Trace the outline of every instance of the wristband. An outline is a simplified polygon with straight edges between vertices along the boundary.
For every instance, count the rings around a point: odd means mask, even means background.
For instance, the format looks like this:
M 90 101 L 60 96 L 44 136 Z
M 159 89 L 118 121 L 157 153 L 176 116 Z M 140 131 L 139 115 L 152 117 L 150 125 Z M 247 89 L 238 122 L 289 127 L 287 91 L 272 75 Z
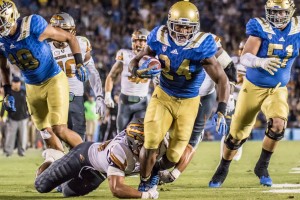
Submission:
M 225 116 L 227 104 L 224 102 L 220 102 L 218 103 L 217 112 L 223 113 L 222 114 Z
M 77 53 L 73 54 L 73 55 L 75 62 L 76 66 L 79 64 L 83 65 L 83 63 L 82 54 L 80 53 Z

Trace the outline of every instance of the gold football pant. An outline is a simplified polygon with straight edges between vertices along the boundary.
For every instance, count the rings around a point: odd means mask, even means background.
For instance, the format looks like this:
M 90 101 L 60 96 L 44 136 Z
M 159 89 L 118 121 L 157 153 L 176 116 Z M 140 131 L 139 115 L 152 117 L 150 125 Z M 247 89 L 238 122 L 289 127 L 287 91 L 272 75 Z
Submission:
M 236 139 L 241 140 L 247 138 L 250 134 L 256 120 L 257 115 L 261 109 L 268 121 L 271 118 L 280 118 L 286 121 L 288 116 L 289 109 L 287 101 L 288 96 L 287 87 L 265 88 L 259 87 L 253 84 L 249 80 L 245 79 L 239 94 L 236 107 L 235 112 L 232 119 L 230 130 L 230 134 Z
M 64 72 L 61 71 L 60 73 L 51 78 L 39 85 L 26 84 L 27 102 L 29 112 L 36 127 L 39 130 L 57 125 L 67 124 L 69 104 L 69 89 L 68 80 Z
M 170 137 L 169 146 L 166 153 L 168 160 L 177 164 L 186 147 L 190 138 L 195 120 L 197 114 L 200 101 L 200 96 L 192 98 L 178 98 L 170 96 L 166 93 L 157 85 L 151 99 L 146 111 L 146 115 L 144 121 L 144 129 L 145 138 L 144 147 L 147 149 L 157 149 L 167 132 L 168 130 L 170 133 Z

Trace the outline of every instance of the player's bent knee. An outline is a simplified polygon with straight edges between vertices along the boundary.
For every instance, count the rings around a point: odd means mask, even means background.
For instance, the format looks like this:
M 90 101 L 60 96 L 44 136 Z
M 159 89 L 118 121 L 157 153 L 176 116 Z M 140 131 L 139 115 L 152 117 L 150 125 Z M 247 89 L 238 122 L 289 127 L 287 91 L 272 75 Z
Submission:
M 273 119 L 271 118 L 268 122 L 268 127 L 265 133 L 266 136 L 271 139 L 277 141 L 279 141 L 284 138 L 285 128 L 285 120 L 279 119 Z
M 224 142 L 227 148 L 231 150 L 235 150 L 239 149 L 242 145 L 242 144 L 246 142 L 248 138 L 247 138 L 240 140 L 233 138 L 231 134 L 229 134 L 226 138 Z
M 168 160 L 173 163 L 178 163 L 181 157 L 181 155 L 179 155 L 176 151 L 172 150 L 168 150 L 170 151 L 167 151 L 166 155 Z

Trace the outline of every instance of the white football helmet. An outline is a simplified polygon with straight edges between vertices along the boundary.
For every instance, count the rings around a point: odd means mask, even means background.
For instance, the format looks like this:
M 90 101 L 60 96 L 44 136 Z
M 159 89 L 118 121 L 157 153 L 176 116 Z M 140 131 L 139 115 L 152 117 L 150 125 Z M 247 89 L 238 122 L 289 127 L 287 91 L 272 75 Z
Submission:
M 75 27 L 75 22 L 72 16 L 67 13 L 63 12 L 61 12 L 53 15 L 50 20 L 50 24 L 54 27 L 59 27 L 75 35 L 76 33 L 76 29 L 75 31 L 76 25 Z
M 12 1 L 8 0 L 0 0 L 0 35 L 1 37 L 8 36 L 11 30 L 16 23 L 17 19 L 21 16 L 20 15 L 15 5 Z

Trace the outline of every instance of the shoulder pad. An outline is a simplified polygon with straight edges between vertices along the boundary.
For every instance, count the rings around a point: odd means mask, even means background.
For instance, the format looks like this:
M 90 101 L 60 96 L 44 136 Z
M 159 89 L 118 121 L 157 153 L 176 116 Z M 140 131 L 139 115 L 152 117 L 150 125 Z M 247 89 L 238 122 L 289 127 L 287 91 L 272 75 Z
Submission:
M 287 35 L 292 35 L 296 34 L 300 32 L 300 16 L 295 16 L 297 17 L 292 17 L 291 21 L 292 25 L 291 23 L 291 28 L 289 34 Z
M 124 60 L 125 55 L 126 53 L 126 49 L 119 49 L 121 50 L 117 50 L 119 51 L 117 52 L 115 60 L 118 61 L 119 61 L 123 62 Z
M 31 16 L 27 16 L 23 18 L 21 23 L 20 34 L 17 40 L 18 41 L 22 40 L 26 38 L 30 35 L 30 30 L 31 20 L 33 15 L 29 15 Z
M 92 50 L 92 48 L 90 42 L 86 37 L 82 36 L 76 36 L 77 39 L 81 48 L 82 48 L 82 45 L 85 45 L 83 46 L 84 48 L 84 52 L 86 53 Z
M 158 41 L 163 44 L 169 46 L 170 46 L 170 44 L 168 40 L 169 34 L 168 36 L 168 31 L 167 27 L 163 25 L 164 26 L 160 26 L 157 31 L 156 36 L 157 41 Z
M 187 45 L 184 49 L 189 49 L 198 48 L 205 39 L 210 35 L 211 35 L 211 34 L 203 32 L 200 32 L 196 34 L 193 38 Z
M 246 26 L 246 33 L 247 35 L 251 35 L 257 37 L 266 38 L 268 34 L 275 34 L 275 33 L 272 28 L 270 24 L 266 19 L 262 18 L 252 18 L 254 19 L 250 19 Z

